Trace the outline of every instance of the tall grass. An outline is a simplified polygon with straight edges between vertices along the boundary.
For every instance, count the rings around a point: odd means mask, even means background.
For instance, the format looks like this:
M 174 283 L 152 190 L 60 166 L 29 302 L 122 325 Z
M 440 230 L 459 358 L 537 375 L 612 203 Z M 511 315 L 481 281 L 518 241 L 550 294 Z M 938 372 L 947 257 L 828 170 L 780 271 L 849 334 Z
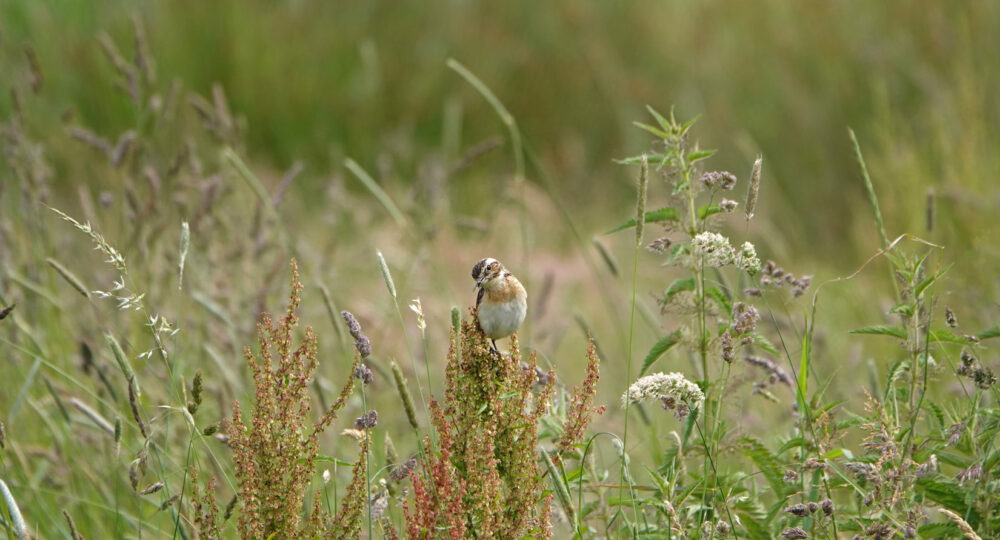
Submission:
M 917 232 L 884 149 L 903 122 L 887 117 L 880 139 L 861 130 L 830 145 L 854 146 L 853 187 L 871 203 L 855 247 L 815 245 L 844 257 L 847 274 L 817 267 L 817 286 L 809 274 L 820 255 L 792 250 L 784 237 L 804 234 L 832 214 L 770 215 L 799 156 L 759 148 L 768 161 L 739 158 L 740 135 L 722 141 L 718 157 L 698 140 L 719 129 L 655 112 L 623 162 L 641 166 L 633 218 L 615 228 L 592 244 L 585 230 L 607 231 L 610 211 L 594 211 L 600 190 L 584 205 L 547 172 L 551 165 L 533 119 L 513 120 L 522 102 L 456 62 L 447 63 L 500 115 L 514 157 L 469 176 L 505 200 L 476 221 L 475 190 L 433 166 L 406 191 L 385 159 L 350 160 L 320 187 L 284 192 L 297 168 L 281 176 L 245 148 L 247 128 L 221 85 L 204 97 L 166 79 L 138 18 L 128 39 L 101 38 L 116 93 L 100 100 L 135 123 L 119 130 L 80 118 L 54 130 L 43 96 L 47 50 L 30 53 L 3 128 L 5 182 L 0 183 L 0 347 L 5 355 L 0 432 L 0 527 L 13 537 L 314 537 L 634 537 L 638 538 L 991 537 L 998 534 L 995 438 L 1000 428 L 991 341 L 998 336 L 990 289 L 969 287 L 965 268 L 982 260 L 950 246 L 969 244 L 968 229 L 985 219 L 972 203 L 965 222 L 953 220 L 962 192 L 936 190 L 934 219 L 926 219 L 923 185 Z M 511 269 L 530 284 L 532 326 L 499 355 L 490 351 L 470 307 L 469 261 L 520 248 L 525 262 Z M 482 154 L 473 146 L 466 155 L 447 158 L 443 170 L 458 171 Z M 631 277 L 595 265 L 594 245 L 610 269 L 631 257 Z M 289 305 L 276 326 L 263 314 L 286 298 Z M 325 317 L 334 320 L 334 331 L 296 330 Z M 950 175 L 985 165 L 939 163 Z M 76 173 L 103 181 L 67 189 Z M 293 266 L 290 293 L 282 278 L 293 256 L 303 267 Z M 622 202 L 612 212 L 627 216 L 634 207 Z M 706 167 L 729 163 L 738 174 Z M 934 144 L 949 148 L 945 129 Z M 367 46 L 366 63 L 380 58 Z

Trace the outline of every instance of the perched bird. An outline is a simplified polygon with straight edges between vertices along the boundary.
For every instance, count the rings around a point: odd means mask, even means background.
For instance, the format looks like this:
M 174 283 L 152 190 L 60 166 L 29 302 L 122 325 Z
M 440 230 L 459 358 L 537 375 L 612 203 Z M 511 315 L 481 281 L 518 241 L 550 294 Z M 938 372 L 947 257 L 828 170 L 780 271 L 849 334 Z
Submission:
M 522 284 L 498 260 L 491 258 L 484 258 L 475 264 L 472 270 L 472 277 L 477 282 L 475 286 L 478 290 L 477 303 L 479 325 L 487 337 L 491 338 L 494 350 L 498 351 L 495 341 L 513 334 L 524 321 L 527 307 L 527 293 Z

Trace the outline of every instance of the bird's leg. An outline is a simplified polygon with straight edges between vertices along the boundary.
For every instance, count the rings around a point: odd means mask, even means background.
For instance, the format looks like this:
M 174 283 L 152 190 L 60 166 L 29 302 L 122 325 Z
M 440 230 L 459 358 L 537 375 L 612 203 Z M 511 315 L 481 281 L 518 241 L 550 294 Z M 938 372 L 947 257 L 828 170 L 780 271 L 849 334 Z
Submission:
M 491 339 L 492 344 L 492 348 L 493 352 L 496 352 L 499 356 L 500 352 L 497 346 L 495 339 Z

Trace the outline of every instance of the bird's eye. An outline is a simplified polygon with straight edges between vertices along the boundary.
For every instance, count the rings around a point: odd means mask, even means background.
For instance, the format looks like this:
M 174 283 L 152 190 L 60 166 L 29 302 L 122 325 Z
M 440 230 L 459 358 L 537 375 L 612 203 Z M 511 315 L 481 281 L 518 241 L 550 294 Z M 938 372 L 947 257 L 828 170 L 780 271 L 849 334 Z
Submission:
M 492 270 L 494 268 L 494 264 L 492 263 L 487 266 L 487 270 Z

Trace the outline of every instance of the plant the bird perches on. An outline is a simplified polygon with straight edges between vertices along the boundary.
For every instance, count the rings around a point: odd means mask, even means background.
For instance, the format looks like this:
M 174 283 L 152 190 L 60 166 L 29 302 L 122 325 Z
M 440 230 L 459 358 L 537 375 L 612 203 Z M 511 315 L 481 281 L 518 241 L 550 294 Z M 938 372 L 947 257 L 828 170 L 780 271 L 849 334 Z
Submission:
M 413 471 L 413 499 L 405 508 L 410 538 L 463 537 L 493 538 L 550 537 L 551 494 L 547 494 L 540 460 L 538 422 L 547 411 L 554 392 L 555 373 L 538 370 L 535 353 L 522 363 L 516 334 L 512 336 L 510 354 L 491 352 L 489 341 L 479 327 L 475 309 L 470 318 L 461 322 L 460 329 L 453 329 L 447 367 L 447 385 L 444 405 L 430 402 L 438 446 L 428 456 L 424 472 Z M 584 385 L 582 392 L 592 393 L 593 385 Z M 590 355 L 593 360 L 596 383 L 596 355 Z M 591 399 L 579 399 L 589 404 Z

